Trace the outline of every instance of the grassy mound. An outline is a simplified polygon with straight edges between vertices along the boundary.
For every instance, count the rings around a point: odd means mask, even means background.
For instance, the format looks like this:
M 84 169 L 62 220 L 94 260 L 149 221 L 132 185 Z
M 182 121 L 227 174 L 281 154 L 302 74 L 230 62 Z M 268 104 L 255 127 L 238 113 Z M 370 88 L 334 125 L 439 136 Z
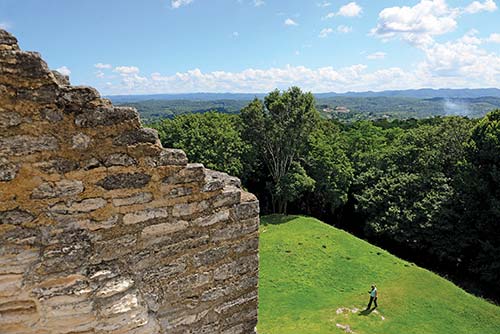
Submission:
M 430 272 L 398 258 L 381 249 L 340 230 L 331 227 L 315 219 L 295 216 L 268 216 L 262 218 L 260 243 L 259 334 L 284 334 L 299 333 L 303 334 L 352 332 L 360 334 L 366 333 L 395 334 L 467 333 L 500 334 L 500 308 L 465 292 L 454 284 Z M 369 298 L 368 291 L 372 282 L 377 285 L 379 293 L 379 308 L 370 312 L 365 311 Z

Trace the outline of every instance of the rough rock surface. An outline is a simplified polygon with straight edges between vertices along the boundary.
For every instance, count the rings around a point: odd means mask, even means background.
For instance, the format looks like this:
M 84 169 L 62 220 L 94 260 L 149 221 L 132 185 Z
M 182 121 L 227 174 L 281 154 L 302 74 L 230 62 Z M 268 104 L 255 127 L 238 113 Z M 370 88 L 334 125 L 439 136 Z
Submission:
M 188 164 L 184 151 L 162 148 L 155 131 L 142 128 L 136 111 L 130 108 L 116 107 L 90 87 L 70 87 L 68 78 L 50 70 L 38 53 L 20 51 L 15 37 L 0 29 L 0 333 L 253 333 L 257 320 L 258 240 L 259 206 L 255 197 L 241 190 L 239 180 L 222 173 L 211 171 L 198 164 Z

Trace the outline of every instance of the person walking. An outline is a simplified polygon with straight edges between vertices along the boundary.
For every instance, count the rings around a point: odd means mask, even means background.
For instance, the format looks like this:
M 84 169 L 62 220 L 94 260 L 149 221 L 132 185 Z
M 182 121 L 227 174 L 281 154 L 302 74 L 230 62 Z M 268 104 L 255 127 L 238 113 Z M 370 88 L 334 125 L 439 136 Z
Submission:
M 367 308 L 365 309 L 368 310 L 371 308 L 372 302 L 374 303 L 374 308 L 376 308 L 378 307 L 377 303 L 377 299 L 378 295 L 377 289 L 375 284 L 374 283 L 371 287 L 371 288 L 370 292 L 369 290 L 370 298 Z

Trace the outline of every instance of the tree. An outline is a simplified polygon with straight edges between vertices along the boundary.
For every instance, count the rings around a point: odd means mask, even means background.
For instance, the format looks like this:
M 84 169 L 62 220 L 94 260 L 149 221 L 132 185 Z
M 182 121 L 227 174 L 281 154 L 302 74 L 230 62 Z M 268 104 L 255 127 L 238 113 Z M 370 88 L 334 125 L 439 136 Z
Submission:
M 460 237 L 458 245 L 464 258 L 461 259 L 488 289 L 493 292 L 497 299 L 500 298 L 500 289 L 497 284 L 500 279 L 500 148 L 500 109 L 486 115 L 473 129 L 467 148 L 467 161 L 463 165 L 462 173 L 457 186 L 458 194 L 454 214 L 458 219 L 456 230 L 465 232 L 465 236 Z
M 310 93 L 304 93 L 297 87 L 293 87 L 282 93 L 278 90 L 272 91 L 264 100 L 264 104 L 257 98 L 241 111 L 244 127 L 243 138 L 255 148 L 257 153 L 264 162 L 269 171 L 272 182 L 270 189 L 272 198 L 273 212 L 284 213 L 289 198 L 282 192 L 277 190 L 277 186 L 283 183 L 292 166 L 302 152 L 315 123 L 319 116 L 314 106 L 314 96 Z
M 213 169 L 226 172 L 232 175 L 241 176 L 244 171 L 244 167 L 243 156 L 248 152 L 249 148 L 241 137 L 241 119 L 236 115 L 230 115 L 213 112 L 202 114 L 190 114 L 178 116 L 172 119 L 167 119 L 153 126 L 158 130 L 163 146 L 183 149 L 186 153 L 190 161 L 194 161 L 202 163 L 207 167 Z
M 320 215 L 328 216 L 347 201 L 348 193 L 353 177 L 353 169 L 345 151 L 345 141 L 337 125 L 329 120 L 320 120 L 315 128 L 309 136 L 308 140 L 306 153 L 304 159 L 304 164 L 307 172 L 315 181 L 315 188 L 306 197 L 306 201 L 308 206 L 307 211 L 313 211 Z

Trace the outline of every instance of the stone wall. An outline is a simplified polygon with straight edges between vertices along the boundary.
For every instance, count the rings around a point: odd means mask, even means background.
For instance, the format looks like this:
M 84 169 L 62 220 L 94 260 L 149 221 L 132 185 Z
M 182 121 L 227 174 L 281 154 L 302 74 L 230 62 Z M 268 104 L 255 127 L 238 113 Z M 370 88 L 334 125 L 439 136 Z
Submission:
M 184 151 L 162 148 L 155 130 L 142 128 L 137 112 L 132 108 L 114 106 L 93 88 L 70 86 L 68 78 L 50 70 L 37 53 L 21 51 L 12 35 L 0 29 L 0 333 L 253 333 L 257 320 L 258 248 L 258 202 L 254 196 L 241 190 L 239 179 L 205 169 L 201 164 L 188 164 Z

